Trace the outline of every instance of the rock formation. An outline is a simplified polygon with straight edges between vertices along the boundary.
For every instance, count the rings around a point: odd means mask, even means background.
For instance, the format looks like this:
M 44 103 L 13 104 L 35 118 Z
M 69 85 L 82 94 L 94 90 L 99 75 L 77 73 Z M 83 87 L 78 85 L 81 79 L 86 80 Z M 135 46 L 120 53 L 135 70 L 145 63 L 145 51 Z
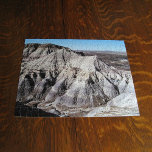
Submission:
M 130 71 L 120 70 L 117 69 L 112 66 L 110 66 L 98 59 L 97 55 L 91 56 L 85 56 L 84 53 L 80 52 L 73 51 L 68 48 L 51 44 L 26 44 L 23 53 L 19 83 L 18 87 L 17 102 L 21 102 L 25 105 L 30 107 L 34 107 L 33 106 L 46 112 L 55 114 L 59 116 L 98 116 L 100 112 L 97 113 L 95 109 L 101 107 L 103 108 L 107 106 L 118 107 L 124 105 L 124 107 L 129 107 L 129 106 L 138 108 L 136 98 L 133 99 L 134 101 L 130 99 L 135 96 L 133 83 Z M 131 94 L 129 98 L 128 94 Z

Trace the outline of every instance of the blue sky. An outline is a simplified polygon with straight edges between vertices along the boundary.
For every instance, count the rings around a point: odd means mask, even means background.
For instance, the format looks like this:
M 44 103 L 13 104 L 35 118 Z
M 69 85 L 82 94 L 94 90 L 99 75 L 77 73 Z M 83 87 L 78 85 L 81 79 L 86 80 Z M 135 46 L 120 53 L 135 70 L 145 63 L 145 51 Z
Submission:
M 32 43 L 39 43 L 41 44 L 50 43 L 62 46 L 67 47 L 73 50 L 80 50 L 97 51 L 111 51 L 126 52 L 126 50 L 125 45 L 123 40 L 90 40 L 74 39 L 26 39 L 25 42 L 25 44 Z

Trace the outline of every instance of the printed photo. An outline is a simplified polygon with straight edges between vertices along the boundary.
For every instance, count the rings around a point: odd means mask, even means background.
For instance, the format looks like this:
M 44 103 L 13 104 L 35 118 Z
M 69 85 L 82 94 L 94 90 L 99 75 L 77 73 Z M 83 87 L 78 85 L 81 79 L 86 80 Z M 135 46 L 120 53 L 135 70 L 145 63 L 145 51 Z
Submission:
M 18 89 L 15 110 L 15 116 L 34 117 L 107 117 L 130 116 L 139 116 L 139 110 L 132 77 L 128 60 L 124 41 L 120 40 L 89 40 L 67 39 L 26 39 L 24 48 L 18 87 Z

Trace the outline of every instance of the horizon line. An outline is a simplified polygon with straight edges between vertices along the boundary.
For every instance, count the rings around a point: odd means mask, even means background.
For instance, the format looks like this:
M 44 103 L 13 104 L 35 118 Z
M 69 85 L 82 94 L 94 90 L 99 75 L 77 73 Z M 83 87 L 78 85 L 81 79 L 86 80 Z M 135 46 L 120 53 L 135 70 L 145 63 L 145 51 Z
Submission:
M 93 51 L 94 50 L 98 51 L 105 50 L 113 51 L 118 52 L 116 51 L 122 52 L 126 52 L 126 48 L 125 45 L 124 40 L 103 40 L 81 39 L 25 39 L 25 44 L 39 44 L 43 45 L 51 44 L 60 46 L 70 48 L 72 50 L 89 50 Z

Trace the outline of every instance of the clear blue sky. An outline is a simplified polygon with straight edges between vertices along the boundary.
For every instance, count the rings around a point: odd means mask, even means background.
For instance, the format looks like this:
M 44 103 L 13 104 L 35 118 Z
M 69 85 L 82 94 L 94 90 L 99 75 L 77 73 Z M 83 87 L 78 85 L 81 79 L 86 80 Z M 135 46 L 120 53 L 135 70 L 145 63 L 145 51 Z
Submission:
M 102 51 L 111 51 L 126 52 L 126 50 L 125 45 L 123 40 L 90 40 L 74 39 L 26 39 L 25 42 L 25 44 L 32 43 L 39 43 L 41 44 L 50 43 L 62 46 L 67 47 L 73 50 L 79 50 Z

